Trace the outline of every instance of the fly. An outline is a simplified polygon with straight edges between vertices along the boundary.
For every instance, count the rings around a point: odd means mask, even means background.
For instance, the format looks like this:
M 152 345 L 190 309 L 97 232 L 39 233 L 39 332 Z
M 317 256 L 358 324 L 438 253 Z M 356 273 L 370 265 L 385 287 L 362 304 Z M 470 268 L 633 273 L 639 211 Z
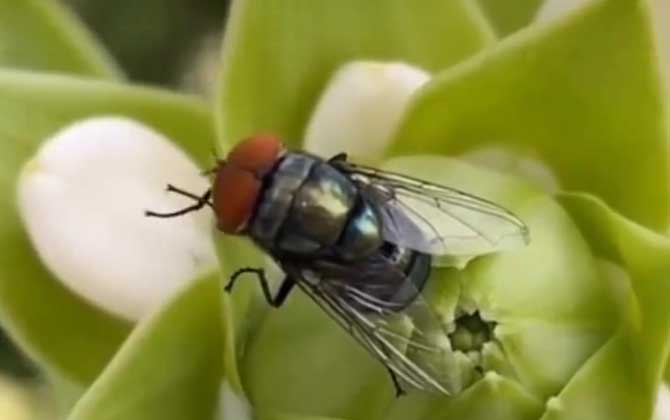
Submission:
M 350 163 L 344 153 L 326 160 L 308 153 L 287 151 L 279 139 L 268 135 L 258 135 L 240 142 L 215 169 L 213 186 L 200 197 L 169 185 L 167 190 L 189 197 L 195 201 L 193 205 L 171 213 L 145 212 L 148 217 L 175 217 L 209 206 L 215 211 L 218 229 L 227 234 L 245 235 L 278 263 L 286 275 L 277 293 L 273 296 L 262 268 L 242 268 L 233 274 L 225 290 L 230 293 L 241 275 L 251 273 L 258 278 L 263 294 L 270 305 L 279 308 L 296 285 L 308 295 L 361 345 L 387 368 L 399 396 L 407 387 L 448 395 L 447 374 L 437 361 L 445 351 L 435 336 L 447 339 L 447 332 L 421 295 L 433 267 L 444 264 L 455 257 L 471 257 L 502 251 L 527 244 L 530 236 L 526 225 L 514 214 L 494 203 L 458 190 L 402 175 Z M 400 328 L 402 318 L 411 324 L 410 330 Z

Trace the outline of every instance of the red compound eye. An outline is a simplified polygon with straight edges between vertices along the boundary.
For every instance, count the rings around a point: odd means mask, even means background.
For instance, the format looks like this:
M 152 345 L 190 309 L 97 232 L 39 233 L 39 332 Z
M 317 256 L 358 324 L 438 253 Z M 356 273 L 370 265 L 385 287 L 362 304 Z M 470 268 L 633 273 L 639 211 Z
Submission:
M 237 166 L 227 164 L 220 167 L 217 173 L 213 190 L 214 207 L 217 218 L 218 228 L 226 233 L 233 234 L 238 233 L 244 229 L 253 212 L 255 204 L 260 194 L 261 183 L 252 172 L 238 168 Z
M 252 216 L 256 203 L 260 196 L 261 178 L 271 170 L 284 151 L 283 144 L 277 137 L 270 135 L 257 135 L 244 140 L 234 147 L 225 161 L 218 167 L 213 189 L 214 208 L 217 216 L 218 228 L 226 233 L 234 234 L 242 232 Z
M 271 135 L 257 135 L 244 140 L 235 146 L 229 154 L 227 159 L 227 163 L 234 165 L 241 169 L 249 171 L 261 177 L 271 170 L 278 158 L 280 157 L 284 150 L 282 142 L 275 136 Z

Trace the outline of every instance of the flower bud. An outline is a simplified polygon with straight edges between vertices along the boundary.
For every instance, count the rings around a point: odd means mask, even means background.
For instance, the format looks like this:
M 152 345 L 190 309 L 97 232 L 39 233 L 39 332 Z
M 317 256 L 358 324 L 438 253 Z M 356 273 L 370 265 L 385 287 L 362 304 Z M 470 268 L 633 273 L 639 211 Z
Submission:
M 429 80 L 429 74 L 418 68 L 402 63 L 353 62 L 344 66 L 336 73 L 324 92 L 312 116 L 306 131 L 305 148 L 323 156 L 330 156 L 345 152 L 359 159 L 373 160 L 381 157 L 403 115 L 413 93 Z
M 194 204 L 191 199 L 165 192 L 166 183 L 170 183 L 199 195 L 208 188 L 207 179 L 199 176 L 199 170 L 189 158 L 159 133 L 128 119 L 106 117 L 91 119 L 74 123 L 47 140 L 23 170 L 18 185 L 18 203 L 21 216 L 35 249 L 51 272 L 70 289 L 88 301 L 118 316 L 133 320 L 139 319 L 193 279 L 216 268 L 216 257 L 210 236 L 211 216 L 207 211 L 192 213 L 173 219 L 147 218 L 144 210 L 170 211 Z
M 655 407 L 653 416 L 653 420 L 670 420 L 670 389 L 667 384 L 662 384 L 659 390 Z

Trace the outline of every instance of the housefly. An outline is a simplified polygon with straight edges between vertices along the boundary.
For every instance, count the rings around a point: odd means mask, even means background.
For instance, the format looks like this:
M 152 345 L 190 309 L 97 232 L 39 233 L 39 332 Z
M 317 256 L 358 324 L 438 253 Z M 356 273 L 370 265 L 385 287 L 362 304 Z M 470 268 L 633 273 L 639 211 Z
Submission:
M 168 190 L 193 198 L 195 204 L 171 213 L 146 212 L 149 217 L 174 217 L 209 206 L 215 211 L 218 228 L 226 234 L 245 235 L 277 262 L 287 276 L 273 296 L 262 268 L 243 268 L 234 273 L 225 289 L 230 293 L 241 274 L 255 273 L 268 304 L 280 307 L 295 286 L 307 294 L 357 341 L 388 369 L 398 395 L 410 388 L 449 394 L 448 375 L 440 359 L 445 353 L 446 329 L 420 295 L 434 266 L 438 266 L 449 258 L 478 256 L 524 245 L 528 240 L 528 231 L 524 223 L 509 211 L 493 203 L 458 190 L 402 175 L 350 163 L 344 153 L 326 160 L 308 153 L 286 151 L 278 137 L 259 135 L 240 142 L 215 169 L 213 187 L 200 197 L 169 185 Z

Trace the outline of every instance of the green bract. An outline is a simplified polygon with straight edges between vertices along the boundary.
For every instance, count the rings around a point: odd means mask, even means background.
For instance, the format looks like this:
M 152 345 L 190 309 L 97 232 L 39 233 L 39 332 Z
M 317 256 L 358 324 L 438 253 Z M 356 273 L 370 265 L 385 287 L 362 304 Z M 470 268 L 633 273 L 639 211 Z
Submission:
M 655 50 L 645 2 L 621 1 L 599 1 L 567 18 L 540 27 L 532 26 L 512 35 L 477 57 L 445 71 L 417 97 L 395 139 L 394 154 L 405 154 L 418 148 L 424 152 L 457 154 L 484 147 L 503 146 L 521 155 L 540 159 L 555 172 L 563 189 L 590 191 L 601 196 L 628 217 L 658 231 L 666 232 L 670 221 L 670 202 L 667 175 L 670 158 L 667 148 L 667 95 L 662 94 L 659 61 Z
M 69 419 L 245 419 L 279 420 L 472 419 L 650 419 L 670 346 L 670 240 L 665 236 L 670 226 L 669 131 L 667 76 L 661 73 L 660 53 L 647 1 L 598 0 L 557 19 L 532 23 L 540 1 L 526 0 L 504 7 L 494 1 L 306 0 L 233 0 L 223 46 L 218 94 L 212 107 L 186 95 L 119 83 L 119 70 L 78 22 L 54 2 L 0 0 L 0 206 L 3 216 L 0 222 L 0 323 L 74 403 Z M 268 309 L 255 282 L 242 282 L 231 297 L 222 293 L 222 281 L 239 267 L 265 265 L 265 258 L 244 239 L 216 236 L 222 272 L 200 279 L 136 325 L 113 317 L 66 289 L 40 262 L 19 219 L 15 196 L 18 174 L 44 140 L 68 124 L 91 116 L 110 115 L 129 117 L 169 137 L 205 169 L 213 144 L 224 154 L 237 140 L 256 132 L 275 132 L 298 148 L 312 114 L 333 73 L 354 60 L 404 62 L 429 72 L 433 78 L 413 95 L 380 166 L 471 192 L 509 207 L 529 225 L 532 240 L 527 248 L 475 259 L 463 269 L 435 269 L 425 297 L 450 332 L 451 349 L 445 361 L 453 395 L 446 397 L 415 392 L 396 400 L 387 372 L 306 296 L 296 291 L 281 310 Z

